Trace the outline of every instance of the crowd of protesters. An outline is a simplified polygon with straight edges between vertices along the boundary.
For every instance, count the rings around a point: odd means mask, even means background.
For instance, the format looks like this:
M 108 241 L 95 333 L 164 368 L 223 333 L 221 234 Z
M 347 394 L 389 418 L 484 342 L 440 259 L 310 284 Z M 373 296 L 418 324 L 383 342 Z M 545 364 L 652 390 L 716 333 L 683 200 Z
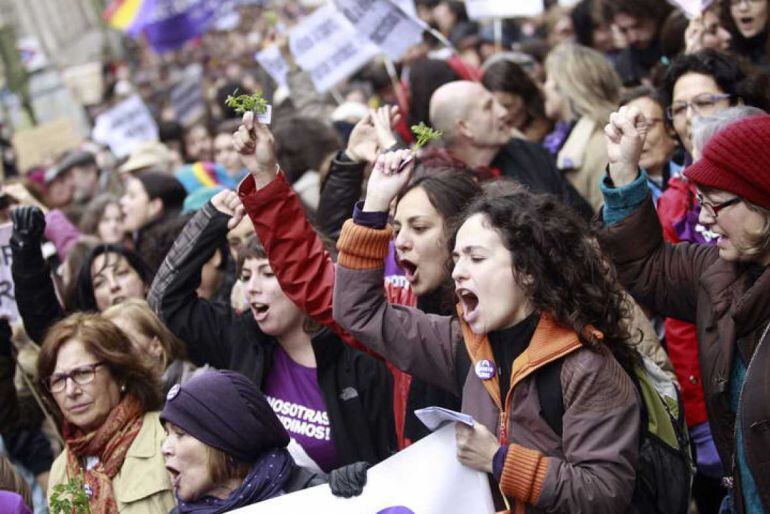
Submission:
M 435 29 L 394 65 L 376 58 L 328 94 L 321 94 L 291 56 L 285 32 L 313 10 L 292 0 L 262 7 L 240 6 L 235 27 L 211 30 L 174 51 L 157 55 L 142 38 L 126 41 L 127 58 L 105 63 L 103 101 L 87 107 L 91 120 L 131 94 L 139 94 L 157 121 L 160 140 L 143 143 L 121 160 L 93 140 L 30 169 L 20 169 L 4 139 L 0 219 L 12 224 L 9 253 L 18 321 L 0 319 L 0 512 L 47 512 L 140 513 L 221 513 L 324 483 L 340 498 L 365 494 L 368 469 L 430 434 L 413 411 L 435 405 L 474 416 L 475 426 L 456 425 L 458 462 L 488 475 L 496 510 L 510 512 L 770 514 L 770 114 L 770 0 L 713 0 L 695 17 L 662 0 L 583 0 L 568 8 L 546 0 L 543 14 L 493 25 L 469 20 L 462 1 L 415 0 L 416 14 Z M 201 66 L 205 113 L 192 122 L 176 110 L 168 92 L 189 65 Z M 234 91 L 261 93 L 273 107 L 270 125 L 225 106 L 225 97 Z M 287 84 L 279 87 L 254 59 L 255 52 L 276 44 L 289 65 Z M 423 122 L 441 134 L 419 150 L 411 126 Z

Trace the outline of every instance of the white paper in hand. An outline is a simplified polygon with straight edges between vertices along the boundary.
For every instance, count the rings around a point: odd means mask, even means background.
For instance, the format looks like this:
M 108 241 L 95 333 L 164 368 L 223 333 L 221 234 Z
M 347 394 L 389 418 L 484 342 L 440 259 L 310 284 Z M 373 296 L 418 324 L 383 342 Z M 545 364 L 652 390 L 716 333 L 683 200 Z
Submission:
M 267 125 L 271 124 L 272 110 L 272 106 L 268 103 L 264 112 L 256 115 L 256 119 L 261 123 Z
M 434 431 L 447 422 L 461 422 L 473 428 L 475 421 L 472 416 L 441 407 L 435 406 L 431 406 L 413 411 L 417 417 L 429 430 Z

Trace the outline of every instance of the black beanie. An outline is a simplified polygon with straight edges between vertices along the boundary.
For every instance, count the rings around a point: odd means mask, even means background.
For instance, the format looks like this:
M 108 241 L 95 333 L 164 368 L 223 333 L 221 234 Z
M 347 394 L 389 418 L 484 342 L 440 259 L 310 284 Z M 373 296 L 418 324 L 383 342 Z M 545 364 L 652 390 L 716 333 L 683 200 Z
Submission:
M 169 421 L 200 441 L 244 462 L 253 463 L 267 450 L 286 447 L 289 442 L 289 436 L 264 396 L 251 381 L 241 374 L 232 371 L 212 370 L 195 377 L 184 383 L 173 386 L 168 392 L 166 403 L 160 415 L 161 421 Z

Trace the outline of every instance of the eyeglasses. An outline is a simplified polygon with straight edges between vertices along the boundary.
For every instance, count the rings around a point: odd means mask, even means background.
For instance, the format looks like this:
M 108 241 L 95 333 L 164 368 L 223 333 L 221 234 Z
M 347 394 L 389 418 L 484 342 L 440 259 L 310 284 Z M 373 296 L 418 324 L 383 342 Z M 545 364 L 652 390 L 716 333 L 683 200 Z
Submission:
M 704 93 L 696 96 L 688 102 L 682 101 L 672 103 L 666 110 L 667 117 L 671 120 L 685 116 L 688 108 L 691 107 L 696 114 L 701 115 L 707 113 L 719 102 L 730 98 L 733 95 L 727 94 L 714 94 Z
M 53 374 L 44 381 L 44 384 L 50 393 L 58 393 L 65 390 L 67 379 L 72 379 L 74 383 L 82 386 L 90 383 L 94 381 L 96 373 L 96 369 L 105 364 L 101 362 L 91 364 L 85 365 L 78 367 L 67 373 L 61 373 Z
M 743 200 L 739 197 L 735 197 L 726 201 L 718 203 L 713 203 L 707 200 L 706 200 L 704 196 L 699 193 L 695 195 L 698 202 L 701 206 L 708 214 L 714 218 L 717 218 L 720 212 L 727 207 L 734 205 L 741 202 Z

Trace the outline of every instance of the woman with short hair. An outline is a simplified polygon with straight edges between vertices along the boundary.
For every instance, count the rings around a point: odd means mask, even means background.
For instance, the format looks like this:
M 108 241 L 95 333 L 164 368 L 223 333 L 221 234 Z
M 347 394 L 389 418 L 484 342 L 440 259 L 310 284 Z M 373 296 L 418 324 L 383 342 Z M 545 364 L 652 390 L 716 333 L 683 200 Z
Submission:
M 328 478 L 324 473 L 314 473 L 297 465 L 286 448 L 290 440 L 287 432 L 265 397 L 247 377 L 233 371 L 208 371 L 170 389 L 160 417 L 167 435 L 162 447 L 166 468 L 170 474 L 179 504 L 173 513 L 219 514 L 330 481 L 333 495 L 349 497 L 360 494 L 366 482 L 367 465 L 360 463 L 333 470 Z
M 38 362 L 38 371 L 45 394 L 61 417 L 66 450 L 54 461 L 49 478 L 49 500 L 56 486 L 78 478 L 83 481 L 91 512 L 95 514 L 124 513 L 167 513 L 175 504 L 170 481 L 166 472 L 160 448 L 164 435 L 157 411 L 162 404 L 156 379 L 135 352 L 127 337 L 115 325 L 96 314 L 77 313 L 60 321 L 50 329 L 42 346 Z
M 770 296 L 770 184 L 765 164 L 770 143 L 770 115 L 754 116 L 732 123 L 708 141 L 700 159 L 685 171 L 685 175 L 695 186 L 700 206 L 699 223 L 717 237 L 715 245 L 682 242 L 675 245 L 664 242 L 661 228 L 649 198 L 644 171 L 639 173 L 638 162 L 644 139 L 644 119 L 634 107 L 624 107 L 612 116 L 606 128 L 610 161 L 609 172 L 603 184 L 605 198 L 603 244 L 618 266 L 621 280 L 641 303 L 664 315 L 695 323 L 707 413 L 716 446 L 732 488 L 730 496 L 737 513 L 770 512 L 770 480 L 762 459 L 770 453 L 770 444 L 765 431 L 757 430 L 770 418 L 769 377 L 767 370 L 770 359 Z

